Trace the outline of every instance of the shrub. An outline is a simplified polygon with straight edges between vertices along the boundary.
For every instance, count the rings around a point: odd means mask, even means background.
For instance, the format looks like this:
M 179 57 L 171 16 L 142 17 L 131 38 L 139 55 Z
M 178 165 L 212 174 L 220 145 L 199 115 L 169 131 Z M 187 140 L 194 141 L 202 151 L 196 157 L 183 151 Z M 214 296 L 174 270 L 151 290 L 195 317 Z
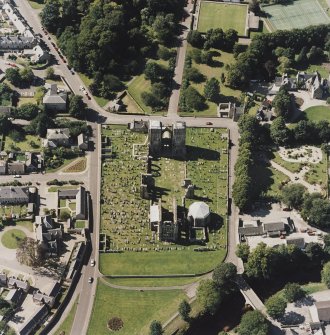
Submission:
M 122 319 L 121 319 L 118 317 L 115 317 L 111 318 L 108 322 L 108 326 L 109 330 L 113 331 L 117 331 L 119 330 L 123 327 L 123 323 Z

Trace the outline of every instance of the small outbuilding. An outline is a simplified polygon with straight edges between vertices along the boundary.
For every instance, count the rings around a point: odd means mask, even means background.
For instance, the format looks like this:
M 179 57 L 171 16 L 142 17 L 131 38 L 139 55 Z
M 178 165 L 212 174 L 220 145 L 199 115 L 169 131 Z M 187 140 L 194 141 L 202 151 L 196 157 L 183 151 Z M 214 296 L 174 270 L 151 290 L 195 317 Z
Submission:
M 208 205 L 206 203 L 202 202 L 194 202 L 193 204 L 189 206 L 188 217 L 189 222 L 191 223 L 193 228 L 200 228 L 205 227 L 209 224 L 210 218 L 210 209 Z

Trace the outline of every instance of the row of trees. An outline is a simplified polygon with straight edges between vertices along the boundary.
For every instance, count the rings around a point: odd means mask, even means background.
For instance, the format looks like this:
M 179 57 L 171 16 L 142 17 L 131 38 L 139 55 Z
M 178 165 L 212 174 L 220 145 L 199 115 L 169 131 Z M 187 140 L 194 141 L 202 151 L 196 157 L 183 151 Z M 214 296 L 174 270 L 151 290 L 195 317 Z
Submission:
M 256 191 L 253 186 L 254 170 L 254 159 L 253 150 L 255 150 L 259 142 L 260 126 L 255 117 L 245 114 L 239 120 L 238 124 L 240 135 L 239 157 L 235 165 L 235 181 L 233 187 L 233 198 L 236 205 L 242 210 L 248 209 L 256 196 Z
M 281 64 L 285 69 L 293 65 L 287 61 L 293 61 L 298 54 L 297 59 L 300 63 L 305 61 L 310 62 L 314 62 L 321 59 L 320 49 L 329 51 L 330 47 L 330 27 L 327 25 L 320 25 L 318 26 L 311 26 L 303 29 L 285 30 L 277 31 L 272 33 L 255 36 L 245 52 L 243 51 L 237 55 L 235 63 L 230 66 L 226 79 L 227 84 L 234 88 L 241 88 L 247 85 L 250 79 L 260 77 L 269 79 L 275 74 L 277 66 Z
M 21 87 L 30 86 L 32 83 L 34 79 L 34 75 L 32 69 L 29 67 L 24 67 L 20 69 L 18 68 L 9 68 L 5 71 L 6 79 L 13 85 L 17 87 Z
M 240 244 L 237 249 L 236 253 L 242 260 L 244 262 L 245 274 L 250 278 L 258 280 L 267 280 L 265 281 L 287 278 L 291 275 L 296 274 L 302 274 L 302 275 L 314 270 L 319 271 L 323 263 L 329 259 L 329 249 L 330 241 L 327 239 L 324 240 L 325 246 L 323 247 L 317 243 L 308 243 L 304 252 L 295 245 L 282 245 L 275 247 L 270 247 L 263 243 L 259 243 L 257 247 L 251 252 L 247 244 Z
M 178 0 L 132 1 L 128 0 L 111 2 L 105 1 L 92 2 L 85 0 L 47 0 L 41 14 L 42 24 L 51 32 L 57 35 L 60 47 L 68 58 L 70 64 L 78 71 L 82 72 L 95 79 L 91 86 L 92 92 L 108 98 L 112 91 L 121 90 L 122 85 L 120 80 L 128 80 L 131 75 L 138 73 L 146 59 L 156 55 L 159 45 L 170 45 L 177 34 L 180 20 L 183 14 L 184 0 Z

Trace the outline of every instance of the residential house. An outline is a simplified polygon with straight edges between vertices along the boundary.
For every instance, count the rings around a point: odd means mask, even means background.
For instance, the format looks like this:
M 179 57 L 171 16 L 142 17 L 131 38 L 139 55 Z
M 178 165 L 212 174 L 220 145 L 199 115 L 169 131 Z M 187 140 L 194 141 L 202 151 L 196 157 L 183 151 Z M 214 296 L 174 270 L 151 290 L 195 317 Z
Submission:
M 0 160 L 0 175 L 4 175 L 7 174 L 7 160 Z
M 56 281 L 57 282 L 53 281 L 55 282 L 50 283 L 49 287 L 42 292 L 39 290 L 34 291 L 33 294 L 33 300 L 36 304 L 41 305 L 46 305 L 51 308 L 53 307 L 57 297 L 60 291 L 61 287 L 60 283 Z
M 36 46 L 35 46 L 31 49 L 24 50 L 24 55 L 30 58 L 31 62 L 34 63 L 41 63 L 46 62 L 49 58 L 50 57 L 48 52 L 42 48 L 38 43 Z
M 267 223 L 263 223 L 263 229 L 265 234 L 266 232 L 268 236 L 272 237 L 279 236 L 284 230 L 285 232 L 285 224 L 282 222 L 271 222 Z
M 58 92 L 57 85 L 55 84 L 51 84 L 50 88 L 45 95 L 43 99 L 43 103 L 45 107 L 46 110 L 56 111 L 60 111 L 65 112 L 67 108 L 67 93 L 65 92 Z
M 69 147 L 71 142 L 70 133 L 69 129 L 67 128 L 61 128 L 57 129 L 47 129 L 47 133 L 46 138 L 43 142 L 44 147 L 55 148 L 63 146 L 65 147 Z
M 10 277 L 8 281 L 8 288 L 13 289 L 21 289 L 25 292 L 27 293 L 29 291 L 30 287 L 30 285 L 28 281 L 21 280 L 16 278 L 17 277 Z
M 16 289 L 10 289 L 6 297 L 5 296 L 5 300 L 13 305 L 17 305 L 24 300 L 25 294 L 25 292 L 20 288 Z
M 6 187 L 1 187 L 0 190 L 0 205 L 15 204 L 28 204 L 29 200 L 29 191 L 27 187 L 17 187 L 10 186 Z
M 62 240 L 62 234 L 63 236 L 62 228 L 59 224 L 55 223 L 50 215 L 46 215 L 44 216 L 36 216 L 35 219 L 34 227 L 36 235 L 36 239 L 47 252 L 49 256 L 59 255 L 59 250 L 60 244 Z
M 75 218 L 81 220 L 82 220 L 86 219 L 87 215 L 87 206 L 86 191 L 84 187 L 80 185 L 78 189 L 64 190 L 58 190 L 58 199 L 74 199 L 76 204 L 75 213 Z
M 13 161 L 15 162 L 8 162 L 7 165 L 7 172 L 8 174 L 19 175 L 25 174 L 25 162 L 17 161 Z
M 84 133 L 80 133 L 82 134 L 78 135 L 77 140 L 77 144 L 79 149 L 82 150 L 88 150 L 88 138 Z
M 303 249 L 305 248 L 305 241 L 304 237 L 289 237 L 286 239 L 287 245 L 296 245 L 298 248 Z
M 41 163 L 39 159 L 39 156 L 41 159 L 41 155 L 38 155 L 34 153 L 28 152 L 25 153 L 26 157 L 25 168 L 27 173 L 36 172 L 41 169 Z
M 218 117 L 225 118 L 231 118 L 235 121 L 237 121 L 242 114 L 244 114 L 245 106 L 241 107 L 237 107 L 235 103 L 227 102 L 229 103 L 219 103 L 217 110 Z
M 38 327 L 44 320 L 49 313 L 49 309 L 46 305 L 42 305 L 44 306 L 41 306 L 37 309 L 35 311 L 30 317 L 25 320 L 23 324 L 19 328 L 17 332 L 20 335 L 26 335 L 33 334 L 34 329 Z
M 259 220 L 251 221 L 245 221 L 239 220 L 239 224 L 238 231 L 239 235 L 250 236 L 262 235 L 263 233 L 263 227 Z

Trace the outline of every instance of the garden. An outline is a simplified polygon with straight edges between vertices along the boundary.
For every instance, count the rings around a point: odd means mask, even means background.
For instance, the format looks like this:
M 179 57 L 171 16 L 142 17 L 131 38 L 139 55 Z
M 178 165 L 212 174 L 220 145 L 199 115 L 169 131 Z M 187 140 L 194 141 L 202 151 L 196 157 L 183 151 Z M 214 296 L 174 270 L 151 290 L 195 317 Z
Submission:
M 157 190 L 162 190 L 163 207 L 169 209 L 174 196 L 181 204 L 181 198 L 184 194 L 181 184 L 187 170 L 187 176 L 196 186 L 196 199 L 207 202 L 212 212 L 213 224 L 209 234 L 209 240 L 207 244 L 213 251 L 199 253 L 194 251 L 194 246 L 186 242 L 176 244 L 168 242 L 154 242 L 149 227 L 149 201 L 140 198 L 140 183 L 141 173 L 146 172 L 146 161 L 141 159 L 133 159 L 133 144 L 140 144 L 147 150 L 146 134 L 134 133 L 124 128 L 106 126 L 103 130 L 102 135 L 109 138 L 113 158 L 104 159 L 102 163 L 102 181 L 101 232 L 107 235 L 108 247 L 113 253 L 101 253 L 100 258 L 100 269 L 105 274 L 147 274 L 198 273 L 210 270 L 215 264 L 223 259 L 226 253 L 227 174 L 228 164 L 228 134 L 226 129 L 187 128 L 187 161 L 179 161 L 163 157 L 153 161 L 153 166 L 158 172 L 155 176 L 155 182 Z M 187 207 L 194 201 L 187 198 Z

